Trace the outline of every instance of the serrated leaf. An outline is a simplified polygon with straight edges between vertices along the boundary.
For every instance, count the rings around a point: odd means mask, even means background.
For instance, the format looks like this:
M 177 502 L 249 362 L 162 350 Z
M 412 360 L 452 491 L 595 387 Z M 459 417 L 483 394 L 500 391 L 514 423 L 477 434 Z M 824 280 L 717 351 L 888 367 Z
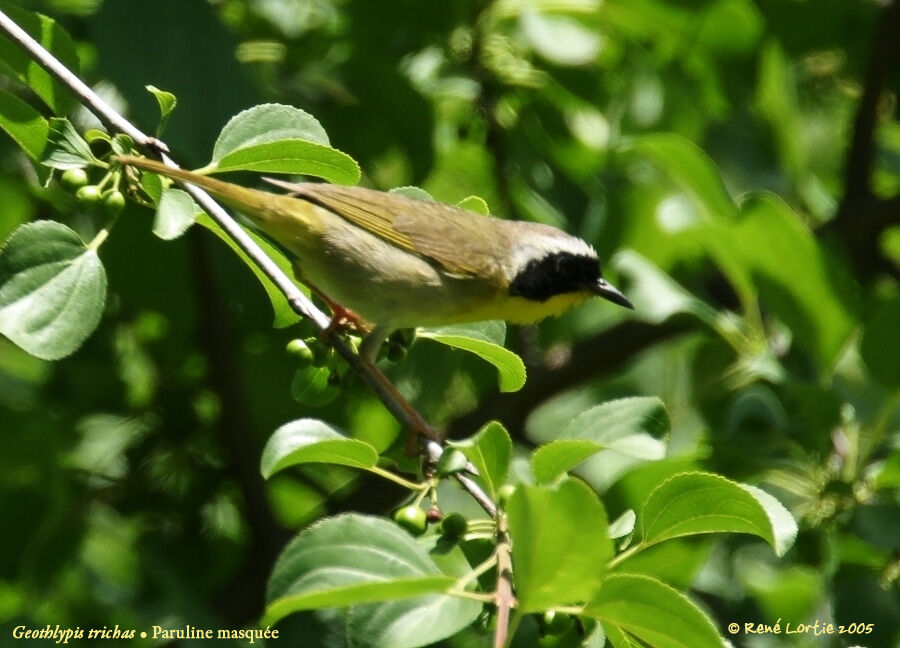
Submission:
M 285 328 L 299 321 L 301 316 L 294 311 L 284 294 L 246 254 L 207 214 L 203 213 L 197 216 L 196 222 L 213 233 L 230 247 L 253 273 L 262 285 L 272 306 L 274 314 L 273 327 L 278 328 Z M 276 264 L 283 271 L 289 276 L 293 273 L 291 262 L 276 248 L 266 239 L 252 231 L 246 231 L 255 242 Z M 141 179 L 147 178 L 158 177 L 153 174 L 143 174 Z M 301 288 L 307 295 L 308 289 Z
M 397 525 L 382 518 L 350 514 L 323 520 L 300 533 L 279 556 L 271 573 L 267 591 L 267 606 L 262 625 L 274 625 L 277 621 L 294 612 L 321 607 L 342 607 L 377 601 L 399 599 L 444 592 L 454 584 L 455 577 L 443 574 L 423 547 Z
M 55 360 L 73 353 L 95 329 L 103 312 L 106 294 L 106 274 L 95 250 L 86 246 L 74 230 L 54 221 L 40 221 L 19 226 L 10 236 L 0 251 L 0 332 L 29 353 L 44 360 Z
M 654 544 L 672 538 L 698 534 L 735 532 L 753 534 L 766 540 L 780 557 L 790 548 L 797 534 L 797 525 L 790 513 L 772 496 L 752 486 L 737 483 L 715 474 L 696 472 L 674 475 L 654 489 L 646 500 L 639 517 L 643 544 Z
M 531 470 L 538 482 L 549 483 L 586 459 L 603 449 L 602 446 L 592 441 L 570 439 L 568 440 L 555 440 L 536 449 L 531 458 Z
M 478 470 L 479 477 L 491 497 L 495 496 L 498 489 L 506 482 L 512 450 L 512 442 L 508 433 L 501 423 L 494 421 L 487 424 L 477 433 L 469 439 L 452 443 L 452 447 L 459 449 Z
M 613 554 L 612 542 L 609 537 L 607 516 L 598 496 L 580 480 L 566 479 L 555 487 L 519 485 L 509 500 L 506 510 L 514 549 L 512 553 L 516 590 L 521 612 L 534 612 L 557 606 L 569 605 L 591 599 L 599 586 L 606 563 Z
M 299 139 L 327 146 L 331 146 L 327 134 L 318 121 L 307 112 L 292 106 L 280 104 L 261 104 L 243 111 L 232 117 L 219 134 L 212 155 L 212 162 L 217 162 L 228 154 L 245 147 L 286 139 Z
M 476 195 L 472 195 L 465 198 L 457 203 L 458 207 L 484 215 L 490 215 L 490 210 L 486 201 L 482 198 Z
M 49 137 L 49 123 L 37 111 L 17 97 L 4 90 L 0 89 L 0 126 L 26 153 L 32 160 L 39 160 L 42 156 Z
M 63 83 L 58 81 L 23 50 L 6 37 L 0 34 L 0 69 L 25 84 L 57 115 L 65 115 L 77 104 L 75 98 Z M 74 43 L 67 31 L 49 17 L 22 9 L 7 2 L 2 2 L 2 10 L 25 31 L 49 51 L 77 76 L 80 71 L 79 61 Z
M 417 337 L 430 339 L 452 347 L 468 351 L 477 355 L 497 367 L 500 391 L 505 392 L 517 391 L 525 384 L 526 373 L 524 364 L 519 356 L 502 346 L 505 335 L 505 325 L 501 322 L 483 322 L 481 323 L 417 329 Z
M 278 428 L 269 439 L 263 451 L 261 461 L 261 473 L 265 479 L 269 479 L 272 475 L 291 466 L 309 463 L 328 463 L 366 469 L 376 465 L 378 458 L 378 454 L 374 447 L 363 441 L 348 437 L 329 425 L 319 420 L 307 418 L 293 421 Z
M 214 173 L 242 170 L 251 171 L 316 176 L 336 184 L 356 184 L 361 176 L 359 165 L 349 155 L 325 145 L 298 139 L 284 139 L 245 147 L 226 154 L 212 166 L 207 168 L 207 172 Z
M 155 235 L 164 240 L 174 240 L 184 234 L 195 221 L 199 208 L 189 194 L 181 189 L 167 188 L 162 190 L 156 211 L 152 230 Z
M 263 104 L 244 111 L 232 118 L 222 130 L 215 144 L 211 161 L 205 170 L 210 173 L 237 170 L 312 175 L 340 184 L 356 184 L 360 176 L 358 164 L 347 155 L 331 147 L 326 132 L 312 115 L 294 107 L 278 104 Z
M 648 576 L 631 574 L 611 574 L 604 580 L 597 595 L 584 608 L 583 613 L 600 621 L 609 637 L 616 646 L 647 645 L 657 648 L 724 648 L 725 644 L 708 617 L 692 602 L 680 592 L 656 579 Z M 633 639 L 640 640 L 640 644 L 622 643 Z
M 457 633 L 474 622 L 483 609 L 483 605 L 477 601 L 439 594 L 431 594 L 420 597 L 359 605 L 355 605 L 348 610 L 345 624 L 348 642 L 358 648 L 415 648 L 419 646 L 432 645 Z M 471 567 L 458 543 L 448 550 L 437 534 L 418 538 L 417 543 L 426 549 L 442 573 L 461 578 L 471 572 Z
M 434 199 L 428 191 L 416 186 L 402 186 L 390 189 L 389 193 L 400 195 L 411 198 L 430 202 L 434 202 Z
M 88 144 L 77 132 L 69 120 L 62 118 L 53 118 L 49 120 L 49 128 L 48 141 L 40 161 L 44 165 L 49 167 L 63 170 L 73 168 L 82 168 L 97 161 Z
M 638 459 L 657 460 L 665 457 L 665 444 L 659 439 L 669 431 L 669 419 L 662 401 L 654 397 L 620 399 L 601 404 L 584 412 L 571 421 L 555 440 L 537 449 L 532 456 L 532 470 L 536 478 L 543 483 L 552 481 L 590 456 L 602 450 L 612 450 Z

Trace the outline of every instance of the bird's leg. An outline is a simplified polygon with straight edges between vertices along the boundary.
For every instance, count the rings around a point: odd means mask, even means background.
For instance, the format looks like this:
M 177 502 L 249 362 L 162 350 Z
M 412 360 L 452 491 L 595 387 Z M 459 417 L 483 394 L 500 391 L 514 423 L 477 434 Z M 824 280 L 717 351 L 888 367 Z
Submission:
M 332 320 L 320 336 L 325 342 L 339 328 L 345 327 L 355 332 L 366 332 L 359 351 L 360 359 L 368 372 L 379 385 L 404 412 L 411 430 L 406 452 L 411 456 L 418 454 L 419 440 L 423 438 L 438 442 L 442 440 L 440 434 L 431 426 L 422 417 L 375 364 L 378 350 L 394 329 L 390 327 L 375 327 L 369 331 L 358 315 L 334 301 L 320 289 L 303 277 L 299 264 L 295 262 L 293 268 L 296 279 L 308 287 L 327 303 L 332 312 Z

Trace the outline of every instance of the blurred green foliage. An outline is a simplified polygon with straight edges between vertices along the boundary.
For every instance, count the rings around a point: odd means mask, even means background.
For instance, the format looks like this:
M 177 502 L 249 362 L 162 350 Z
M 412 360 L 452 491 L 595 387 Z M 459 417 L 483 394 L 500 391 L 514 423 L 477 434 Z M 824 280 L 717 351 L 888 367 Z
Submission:
M 898 262 L 900 160 L 898 4 L 859 0 L 512 0 L 423 2 L 356 0 L 35 0 L 18 4 L 53 15 L 74 37 L 84 77 L 148 132 L 159 122 L 159 104 L 144 88 L 148 83 L 179 97 L 164 134 L 180 163 L 205 164 L 220 128 L 238 111 L 269 100 L 295 105 L 317 116 L 335 146 L 359 160 L 367 183 L 380 189 L 417 184 L 445 202 L 481 195 L 495 214 L 556 224 L 591 241 L 638 308 L 633 317 L 597 301 L 534 329 L 513 330 L 507 341 L 529 364 L 524 390 L 499 396 L 495 371 L 472 355 L 420 340 L 390 374 L 427 417 L 462 438 L 492 417 L 503 419 L 520 450 L 553 439 L 575 416 L 608 399 L 637 395 L 661 397 L 672 423 L 666 458 L 643 465 L 609 451 L 587 461 L 578 472 L 601 492 L 612 521 L 676 471 L 700 467 L 764 488 L 785 503 L 801 524 L 798 543 L 781 559 L 749 536 L 674 541 L 640 554 L 655 574 L 664 565 L 671 584 L 694 589 L 722 631 L 729 621 L 874 623 L 871 636 L 733 636 L 736 646 L 891 646 L 900 643 L 900 382 Z M 241 625 L 259 618 L 267 575 L 290 534 L 328 511 L 387 512 L 399 502 L 401 490 L 334 466 L 300 468 L 263 483 L 258 467 L 264 441 L 281 424 L 306 415 L 324 419 L 384 450 L 397 437 L 398 425 L 361 386 L 348 379 L 320 408 L 290 399 L 297 361 L 283 350 L 289 339 L 312 335 L 304 326 L 274 331 L 267 297 L 239 259 L 204 230 L 167 244 L 151 235 L 152 213 L 130 204 L 101 252 L 110 288 L 100 328 L 75 355 L 53 364 L 37 360 L 0 337 L 0 604 L 1 625 Z M 0 137 L 0 237 L 33 218 L 59 219 L 89 239 L 103 225 L 54 184 L 46 191 L 14 141 Z M 445 645 L 481 645 L 465 633 Z M 537 634 L 527 622 L 521 629 L 523 647 Z M 73 119 L 82 129 L 94 123 L 78 109 Z

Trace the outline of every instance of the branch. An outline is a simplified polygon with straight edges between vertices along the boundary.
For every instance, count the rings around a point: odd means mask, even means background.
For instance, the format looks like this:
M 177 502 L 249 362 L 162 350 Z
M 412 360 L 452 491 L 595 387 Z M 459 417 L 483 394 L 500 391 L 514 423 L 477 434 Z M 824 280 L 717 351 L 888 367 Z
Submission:
M 492 648 L 505 648 L 510 632 L 510 612 L 516 601 L 512 588 L 512 567 L 510 546 L 505 514 L 498 517 L 498 536 L 499 540 L 496 551 L 498 580 L 495 596 L 495 603 L 497 607 L 497 621 Z
M 889 75 L 895 71 L 900 60 L 900 2 L 889 0 L 879 16 L 862 95 L 854 120 L 853 133 L 844 168 L 844 194 L 835 217 L 818 230 L 821 235 L 831 235 L 840 240 L 849 251 L 857 270 L 861 273 L 870 276 L 884 269 L 886 264 L 878 244 L 879 235 L 891 222 L 896 222 L 897 210 L 892 204 L 896 199 L 884 201 L 877 198 L 872 190 L 871 179 L 876 153 L 876 132 L 879 106 Z
M 888 74 L 896 69 L 895 59 L 900 51 L 900 2 L 894 1 L 887 3 L 877 23 L 877 29 L 868 67 L 863 91 L 854 121 L 853 136 L 845 164 L 845 191 L 843 203 L 836 219 L 850 219 L 853 215 L 848 208 L 850 204 L 871 196 L 870 180 L 875 154 L 875 131 L 878 120 L 878 108 L 885 86 Z
M 111 130 L 129 135 L 136 144 L 171 168 L 180 168 L 166 153 L 169 149 L 164 143 L 144 133 L 108 104 L 48 51 L 15 23 L 4 12 L 0 11 L 0 30 L 64 85 Z M 330 318 L 316 307 L 297 286 L 209 194 L 191 184 L 184 184 L 185 189 L 201 207 L 280 290 L 296 313 L 311 320 L 321 334 L 329 328 Z M 398 391 L 375 365 L 362 359 L 343 338 L 330 335 L 329 342 L 337 352 L 364 381 L 396 419 L 415 432 L 428 437 L 436 436 L 424 419 Z M 491 500 L 475 483 L 469 480 L 460 484 L 483 506 Z M 436 442 L 433 447 L 427 448 L 431 457 L 437 450 L 444 451 Z

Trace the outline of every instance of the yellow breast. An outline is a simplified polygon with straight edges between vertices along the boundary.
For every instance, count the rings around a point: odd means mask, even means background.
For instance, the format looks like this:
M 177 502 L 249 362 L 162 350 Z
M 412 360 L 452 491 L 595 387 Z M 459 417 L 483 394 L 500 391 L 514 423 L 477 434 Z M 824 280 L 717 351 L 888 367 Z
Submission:
M 482 303 L 467 311 L 459 321 L 504 320 L 514 324 L 530 324 L 551 316 L 557 316 L 585 301 L 592 294 L 585 292 L 556 295 L 543 302 L 539 302 L 516 296 L 505 296 L 499 299 L 495 299 L 488 303 Z

